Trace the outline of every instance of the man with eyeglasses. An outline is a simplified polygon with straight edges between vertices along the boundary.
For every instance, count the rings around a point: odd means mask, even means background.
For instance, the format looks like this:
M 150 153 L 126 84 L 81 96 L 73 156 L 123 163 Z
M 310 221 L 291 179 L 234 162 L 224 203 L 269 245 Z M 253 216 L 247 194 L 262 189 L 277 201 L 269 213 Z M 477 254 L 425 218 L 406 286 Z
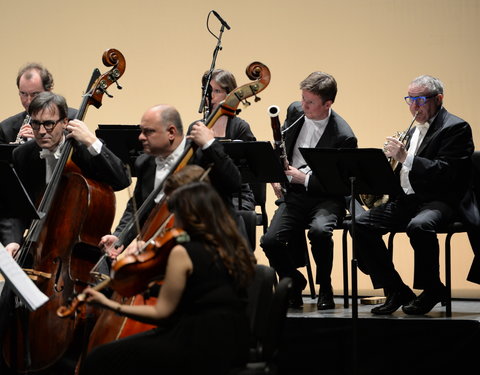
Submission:
M 30 63 L 20 69 L 17 76 L 16 82 L 19 92 L 20 101 L 25 110 L 0 122 L 0 144 L 21 143 L 29 139 L 33 139 L 34 135 L 29 123 L 29 117 L 27 117 L 28 108 L 32 100 L 41 92 L 52 90 L 54 84 L 53 77 L 49 71 L 39 63 Z M 75 118 L 76 113 L 75 109 L 69 108 L 68 116 L 69 120 Z
M 465 121 L 447 111 L 443 106 L 444 86 L 440 80 L 427 74 L 413 79 L 408 88 L 408 95 L 405 100 L 417 123 L 408 133 L 406 144 L 393 137 L 388 137 L 384 149 L 386 155 L 399 163 L 395 171 L 405 194 L 390 198 L 388 202 L 364 212 L 357 217 L 355 230 L 359 268 L 371 277 L 374 288 L 384 288 L 387 298 L 385 304 L 372 308 L 371 313 L 378 315 L 392 314 L 401 306 L 404 313 L 412 315 L 426 314 L 439 302 L 445 302 L 447 295 L 446 289 L 440 279 L 439 266 L 439 246 L 436 233 L 441 225 L 452 220 L 457 215 L 470 216 L 474 209 L 473 201 L 463 205 L 464 199 L 469 193 L 469 183 L 471 168 L 471 157 L 474 147 L 470 125 Z M 418 296 L 404 283 L 395 268 L 382 236 L 396 228 L 405 228 L 414 252 L 414 275 L 413 288 L 423 290 Z
M 73 149 L 72 160 L 80 169 L 85 177 L 108 184 L 116 191 L 126 188 L 131 182 L 124 165 L 121 160 L 106 147 L 88 128 L 86 124 L 79 120 L 68 121 L 68 108 L 65 100 L 62 96 L 49 92 L 42 92 L 37 95 L 29 105 L 29 113 L 31 113 L 31 126 L 35 142 L 26 142 L 15 149 L 12 156 L 14 167 L 32 202 L 38 202 L 51 179 L 54 170 L 62 151 L 62 147 L 67 139 L 73 138 Z M 20 247 L 24 232 L 29 223 L 20 219 L 2 219 L 10 222 L 11 226 L 3 225 L 0 229 L 0 236 L 8 252 L 14 255 Z

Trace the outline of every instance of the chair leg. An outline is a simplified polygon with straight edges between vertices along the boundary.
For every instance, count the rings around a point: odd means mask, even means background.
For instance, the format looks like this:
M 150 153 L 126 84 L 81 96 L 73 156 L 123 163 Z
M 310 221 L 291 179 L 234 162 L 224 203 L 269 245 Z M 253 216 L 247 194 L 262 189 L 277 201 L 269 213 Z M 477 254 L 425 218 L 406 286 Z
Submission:
M 312 270 L 309 256 L 308 252 L 308 248 L 307 248 L 305 256 L 306 267 L 307 273 L 308 281 L 310 288 L 310 290 L 311 298 L 314 299 L 316 298 L 315 286 L 313 278 Z
M 445 244 L 445 283 L 447 296 L 446 305 L 446 317 L 452 317 L 451 292 L 451 238 L 454 233 L 448 233 L 446 237 Z
M 391 260 L 393 261 L 393 247 L 394 239 L 396 232 L 390 232 L 388 238 L 388 244 L 387 246 Z
M 349 295 L 348 291 L 349 286 L 348 279 L 348 246 L 347 242 L 348 238 L 348 230 L 346 227 L 343 231 L 342 242 L 342 250 L 343 272 L 343 289 L 344 303 L 344 307 L 347 308 L 349 307 Z

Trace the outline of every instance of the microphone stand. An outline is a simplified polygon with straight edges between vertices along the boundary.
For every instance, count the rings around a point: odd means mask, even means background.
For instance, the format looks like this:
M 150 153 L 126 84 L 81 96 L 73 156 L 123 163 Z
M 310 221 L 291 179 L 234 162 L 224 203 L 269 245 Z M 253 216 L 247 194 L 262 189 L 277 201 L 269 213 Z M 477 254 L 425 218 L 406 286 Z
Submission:
M 224 29 L 224 25 L 222 24 L 220 31 L 219 37 L 217 37 L 217 44 L 215 48 L 213 53 L 213 57 L 210 69 L 207 75 L 207 78 L 205 84 L 202 88 L 202 96 L 200 105 L 198 113 L 204 113 L 204 121 L 208 116 L 206 113 L 205 105 L 207 97 L 211 96 L 210 83 L 215 65 L 218 53 L 222 48 L 221 44 L 221 40 Z

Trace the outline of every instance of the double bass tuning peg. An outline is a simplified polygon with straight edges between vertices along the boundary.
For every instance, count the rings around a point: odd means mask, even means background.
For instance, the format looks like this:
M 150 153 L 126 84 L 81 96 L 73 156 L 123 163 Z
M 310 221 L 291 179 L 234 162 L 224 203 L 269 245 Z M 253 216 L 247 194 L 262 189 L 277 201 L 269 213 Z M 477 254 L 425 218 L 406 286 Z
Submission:
M 117 80 L 114 81 L 117 87 L 117 89 L 121 90 L 122 89 L 124 88 L 119 84 Z
M 252 105 L 251 104 L 247 99 L 243 99 L 245 100 L 242 100 L 242 104 L 247 107 L 248 106 Z M 261 98 L 255 95 L 254 98 L 254 102 L 258 102 L 262 99 Z

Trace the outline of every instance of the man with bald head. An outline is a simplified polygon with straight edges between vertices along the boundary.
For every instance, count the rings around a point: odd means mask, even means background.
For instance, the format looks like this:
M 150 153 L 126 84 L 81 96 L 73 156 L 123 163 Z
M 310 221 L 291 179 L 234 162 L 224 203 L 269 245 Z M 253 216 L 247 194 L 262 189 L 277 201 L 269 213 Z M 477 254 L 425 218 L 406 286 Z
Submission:
M 225 152 L 220 142 L 215 140 L 213 131 L 200 122 L 194 123 L 188 136 L 184 136 L 182 120 L 178 111 L 173 106 L 161 104 L 151 107 L 142 116 L 140 125 L 141 133 L 138 138 L 142 144 L 144 153 L 138 157 L 135 163 L 137 178 L 134 194 L 135 204 L 140 207 L 154 189 L 164 180 L 175 163 L 182 155 L 186 145 L 191 139 L 198 148 L 197 155 L 190 161 L 205 168 L 212 165 L 212 169 L 209 175 L 212 184 L 220 194 L 233 213 L 232 194 L 239 191 L 241 184 L 241 177 L 237 167 Z M 130 230 L 126 229 L 133 219 L 135 214 L 133 199 L 130 199 L 118 226 L 112 235 L 105 235 L 99 245 L 104 248 L 111 258 L 115 258 L 123 250 L 123 246 L 130 244 L 136 236 L 135 227 Z M 144 223 L 146 217 L 141 217 L 140 226 Z M 154 200 L 158 202 L 162 193 Z M 114 244 L 122 246 L 115 248 Z
M 24 142 L 25 140 L 34 138 L 34 134 L 29 123 L 29 116 L 27 119 L 28 109 L 31 102 L 39 93 L 52 90 L 54 85 L 53 76 L 47 69 L 40 64 L 36 63 L 30 63 L 21 68 L 18 73 L 16 80 L 18 90 L 21 103 L 25 110 L 0 122 L 0 144 Z M 77 111 L 69 107 L 68 112 L 68 119 L 74 119 Z

